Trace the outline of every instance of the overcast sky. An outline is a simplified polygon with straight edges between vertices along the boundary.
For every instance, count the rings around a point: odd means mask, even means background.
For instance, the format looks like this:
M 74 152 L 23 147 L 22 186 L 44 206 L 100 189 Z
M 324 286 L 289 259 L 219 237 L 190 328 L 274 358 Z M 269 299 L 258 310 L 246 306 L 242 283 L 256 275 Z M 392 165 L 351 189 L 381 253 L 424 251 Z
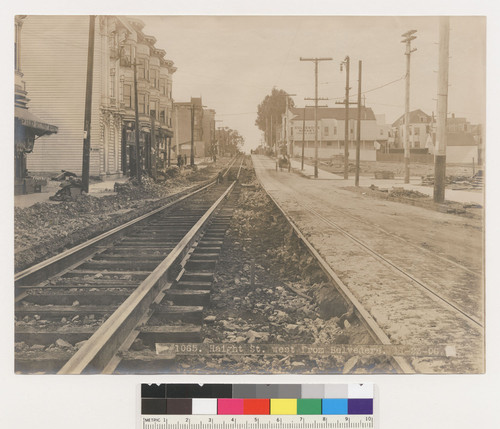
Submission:
M 311 17 L 261 17 L 141 16 L 146 25 L 144 32 L 157 38 L 157 46 L 166 50 L 178 69 L 174 75 L 173 92 L 175 101 L 186 101 L 192 96 L 202 96 L 204 105 L 216 109 L 220 124 L 236 129 L 246 138 L 246 148 L 255 147 L 260 141 L 261 133 L 254 124 L 257 106 L 274 86 L 297 95 L 294 99 L 296 106 L 304 106 L 304 97 L 314 97 L 314 63 L 298 61 L 300 57 L 332 57 L 333 61 L 319 63 L 319 96 L 331 98 L 326 104 L 333 107 L 335 101 L 343 98 L 345 83 L 345 72 L 340 71 L 339 64 L 347 54 L 351 59 L 351 94 L 357 94 L 358 60 L 363 60 L 362 91 L 368 91 L 394 81 L 394 83 L 366 93 L 366 105 L 373 108 L 375 114 L 386 114 L 387 123 L 391 123 L 404 112 L 405 47 L 401 35 L 412 28 L 418 31 L 411 47 L 418 48 L 411 58 L 411 110 L 419 108 L 430 114 L 436 110 L 439 26 L 437 17 Z M 485 123 L 485 49 L 486 19 L 481 17 L 451 17 L 450 45 L 449 112 L 465 117 L 473 123 Z

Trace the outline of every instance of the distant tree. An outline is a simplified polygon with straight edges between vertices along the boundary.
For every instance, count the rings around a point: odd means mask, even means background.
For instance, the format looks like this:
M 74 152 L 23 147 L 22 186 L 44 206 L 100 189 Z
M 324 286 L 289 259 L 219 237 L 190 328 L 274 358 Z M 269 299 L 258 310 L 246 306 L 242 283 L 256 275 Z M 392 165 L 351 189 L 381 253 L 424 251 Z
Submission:
M 294 107 L 293 99 L 287 96 L 287 92 L 280 89 L 273 88 L 271 94 L 266 96 L 262 102 L 258 106 L 257 117 L 254 124 L 261 130 L 268 133 L 266 140 L 269 146 L 273 147 L 276 136 L 276 129 L 281 126 L 282 120 L 281 115 L 285 113 L 286 105 L 286 98 L 288 97 L 288 107 Z M 272 116 L 273 128 L 272 136 L 270 136 L 271 118 Z

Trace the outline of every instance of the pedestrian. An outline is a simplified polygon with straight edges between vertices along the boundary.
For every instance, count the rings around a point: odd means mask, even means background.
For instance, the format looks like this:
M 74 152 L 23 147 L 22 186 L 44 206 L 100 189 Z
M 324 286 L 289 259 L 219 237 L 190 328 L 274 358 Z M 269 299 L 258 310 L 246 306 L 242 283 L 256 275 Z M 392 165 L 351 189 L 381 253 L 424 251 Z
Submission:
M 182 166 L 182 160 L 183 162 L 182 157 L 180 153 L 177 157 L 177 164 L 179 168 Z
M 184 165 L 187 165 L 187 154 L 184 154 Z

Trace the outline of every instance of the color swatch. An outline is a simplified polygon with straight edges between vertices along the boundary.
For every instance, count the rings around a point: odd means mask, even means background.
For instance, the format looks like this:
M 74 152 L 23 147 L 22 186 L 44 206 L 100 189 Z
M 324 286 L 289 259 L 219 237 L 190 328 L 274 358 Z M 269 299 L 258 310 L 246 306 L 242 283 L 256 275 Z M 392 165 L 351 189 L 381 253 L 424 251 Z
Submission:
M 141 415 L 148 415 L 369 415 L 373 414 L 373 407 L 374 389 L 373 384 L 310 384 L 306 385 L 290 384 L 209 384 L 202 385 L 196 384 L 168 384 L 152 385 L 142 384 L 141 389 Z

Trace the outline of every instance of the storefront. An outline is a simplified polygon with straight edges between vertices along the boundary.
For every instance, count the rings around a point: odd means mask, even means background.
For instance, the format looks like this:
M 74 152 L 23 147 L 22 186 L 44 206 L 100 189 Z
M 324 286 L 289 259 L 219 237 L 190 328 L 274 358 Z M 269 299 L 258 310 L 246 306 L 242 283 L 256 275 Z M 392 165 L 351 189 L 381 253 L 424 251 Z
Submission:
M 36 178 L 30 177 L 26 165 L 26 155 L 33 151 L 35 140 L 42 136 L 57 133 L 58 129 L 56 126 L 47 123 L 33 114 L 27 108 L 15 106 L 15 195 L 32 193 L 40 190 L 40 185 Z

